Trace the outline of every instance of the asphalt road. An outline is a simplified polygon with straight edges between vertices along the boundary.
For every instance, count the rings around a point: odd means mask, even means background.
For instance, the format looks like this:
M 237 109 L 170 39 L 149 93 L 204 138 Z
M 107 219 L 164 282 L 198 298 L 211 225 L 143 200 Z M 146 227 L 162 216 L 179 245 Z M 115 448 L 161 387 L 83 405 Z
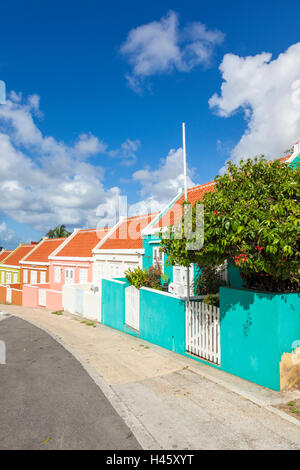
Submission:
M 116 412 L 99 388 L 76 359 L 49 335 L 38 328 L 19 318 L 10 317 L 0 321 L 0 339 L 6 343 L 6 364 L 0 366 L 0 449 L 120 449 L 141 449 L 139 444 L 128 427 Z

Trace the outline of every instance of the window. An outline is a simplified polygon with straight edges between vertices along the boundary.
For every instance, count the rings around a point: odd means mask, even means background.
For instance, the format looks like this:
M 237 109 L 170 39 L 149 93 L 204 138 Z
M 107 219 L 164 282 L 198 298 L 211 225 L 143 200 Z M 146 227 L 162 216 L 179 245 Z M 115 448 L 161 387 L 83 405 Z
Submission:
M 80 269 L 79 276 L 79 282 L 83 284 L 84 284 L 88 282 L 88 269 Z
M 158 245 L 157 247 L 153 247 L 153 265 L 158 264 L 159 264 L 163 273 L 164 270 L 164 253 L 160 251 L 160 247 Z
M 30 284 L 37 284 L 37 271 L 33 271 L 33 269 L 30 273 Z
M 28 283 L 28 270 L 26 269 L 27 270 L 23 270 L 23 283 Z
M 42 271 L 41 273 L 40 271 L 40 282 L 41 284 L 45 284 L 46 282 L 46 272 Z
M 1 273 L 1 283 L 4 284 L 5 282 L 5 273 L 3 270 Z
M 66 284 L 70 284 L 74 283 L 74 269 L 68 268 L 66 268 L 65 271 L 65 282 Z
M 96 266 L 96 279 L 97 281 L 101 281 L 101 280 L 104 276 L 104 264 L 102 263 L 97 263 Z
M 14 273 L 13 276 L 13 284 L 17 284 L 18 280 L 18 276 L 17 273 Z
M 6 282 L 7 284 L 11 284 L 12 280 L 12 277 L 11 272 L 7 272 L 6 277 Z
M 61 281 L 61 268 L 59 267 L 55 267 L 54 274 L 54 280 L 56 283 L 60 283 Z

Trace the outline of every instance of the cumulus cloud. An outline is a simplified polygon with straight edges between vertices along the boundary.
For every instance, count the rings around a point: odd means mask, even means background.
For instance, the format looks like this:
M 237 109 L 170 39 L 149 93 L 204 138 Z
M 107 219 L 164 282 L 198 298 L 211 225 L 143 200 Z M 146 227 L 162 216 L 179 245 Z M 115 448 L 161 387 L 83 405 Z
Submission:
M 154 170 L 149 167 L 136 171 L 133 175 L 133 180 L 141 185 L 140 194 L 142 201 L 132 205 L 130 209 L 132 215 L 136 213 L 155 212 L 162 209 L 165 206 L 175 197 L 179 190 L 183 188 L 184 184 L 183 167 L 183 157 L 182 148 L 175 149 L 171 149 L 166 157 L 161 159 L 159 166 Z M 188 168 L 187 179 L 188 188 L 194 186 L 195 184 L 192 179 L 193 177 L 193 170 L 189 169 Z
M 2 247 L 7 248 L 9 247 L 14 248 L 20 243 L 19 238 L 15 231 L 10 229 L 5 222 L 1 222 L 3 223 L 0 223 L 0 248 Z
M 121 54 L 126 57 L 129 63 L 132 67 L 132 72 L 126 76 L 129 86 L 136 91 L 140 92 L 143 84 L 147 78 L 154 75 L 170 73 L 175 70 L 182 72 L 188 72 L 198 65 L 202 65 L 209 66 L 213 52 L 215 46 L 221 44 L 224 39 L 224 34 L 218 30 L 208 30 L 205 25 L 199 22 L 191 23 L 180 29 L 178 16 L 176 12 L 170 11 L 158 21 L 154 21 L 131 30 L 128 34 L 127 38 L 120 48 Z
M 235 145 L 231 153 L 231 160 L 238 161 L 243 158 L 263 154 L 269 157 L 278 157 L 288 148 L 300 139 L 300 43 L 296 43 L 290 47 L 276 58 L 272 60 L 272 54 L 264 52 L 255 56 L 242 57 L 226 53 L 220 66 L 223 80 L 220 94 L 214 94 L 209 101 L 209 106 L 220 116 L 227 118 L 239 110 L 243 111 L 247 127 L 239 142 Z
M 0 106 L 0 212 L 9 216 L 21 223 L 26 223 L 36 230 L 44 231 L 57 224 L 64 223 L 70 227 L 75 226 L 82 227 L 87 226 L 92 227 L 98 224 L 97 207 L 106 204 L 114 205 L 114 199 L 118 197 L 120 192 L 119 188 L 105 188 L 103 180 L 104 176 L 104 168 L 88 163 L 89 157 L 102 153 L 108 153 L 107 145 L 92 134 L 81 134 L 73 145 L 68 145 L 50 136 L 44 136 L 36 124 L 34 117 L 40 113 L 39 106 L 39 98 L 35 95 L 24 101 L 21 94 L 12 93 L 5 106 Z

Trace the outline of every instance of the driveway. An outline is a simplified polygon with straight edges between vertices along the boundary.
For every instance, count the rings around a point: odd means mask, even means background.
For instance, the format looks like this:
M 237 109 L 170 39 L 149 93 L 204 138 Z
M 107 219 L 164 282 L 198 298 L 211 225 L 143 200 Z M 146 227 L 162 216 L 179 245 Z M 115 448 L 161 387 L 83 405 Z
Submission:
M 0 365 L 0 388 L 1 392 L 0 407 L 0 449 L 140 449 L 140 446 L 130 430 L 95 383 L 77 360 L 63 347 L 45 332 L 22 319 L 10 316 L 0 322 L 0 339 L 6 343 L 6 365 Z

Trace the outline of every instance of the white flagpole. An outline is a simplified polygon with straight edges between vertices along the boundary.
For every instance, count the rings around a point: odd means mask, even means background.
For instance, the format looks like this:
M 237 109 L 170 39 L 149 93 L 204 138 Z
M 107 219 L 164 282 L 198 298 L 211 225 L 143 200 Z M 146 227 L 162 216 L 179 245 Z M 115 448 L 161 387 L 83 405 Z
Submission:
M 183 155 L 184 173 L 184 189 L 185 201 L 187 201 L 187 174 L 186 155 L 186 146 L 185 127 L 185 123 L 182 123 L 182 130 L 183 148 Z
M 185 201 L 187 201 L 188 200 L 187 195 L 187 173 L 186 154 L 186 144 L 185 127 L 186 127 L 185 123 L 182 123 L 182 129 L 183 149 L 183 153 L 184 173 L 184 193 Z M 190 298 L 190 276 L 189 267 L 187 267 L 187 302 L 189 302 Z

